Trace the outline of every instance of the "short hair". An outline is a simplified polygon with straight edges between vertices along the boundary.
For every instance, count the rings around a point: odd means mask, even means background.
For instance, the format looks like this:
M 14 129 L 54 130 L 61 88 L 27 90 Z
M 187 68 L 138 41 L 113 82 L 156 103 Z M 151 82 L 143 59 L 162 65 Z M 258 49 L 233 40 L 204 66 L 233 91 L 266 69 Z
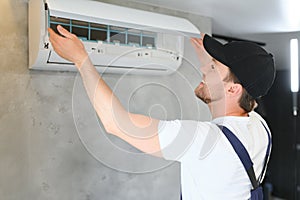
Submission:
M 244 87 L 243 88 L 242 94 L 239 100 L 239 106 L 244 110 L 247 112 L 252 112 L 256 105 L 256 100 L 248 93 Z M 227 77 L 226 77 L 224 81 L 228 82 L 231 81 L 234 83 L 241 84 L 238 78 L 233 74 L 231 70 L 230 69 Z

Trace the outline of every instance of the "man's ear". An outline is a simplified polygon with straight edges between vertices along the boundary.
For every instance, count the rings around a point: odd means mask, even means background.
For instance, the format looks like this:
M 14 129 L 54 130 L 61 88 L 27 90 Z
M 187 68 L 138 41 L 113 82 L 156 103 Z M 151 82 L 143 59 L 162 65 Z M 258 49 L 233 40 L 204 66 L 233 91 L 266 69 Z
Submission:
M 242 94 L 243 90 L 243 88 L 241 84 L 237 83 L 233 83 L 228 87 L 227 91 L 230 96 L 238 96 L 238 97 Z

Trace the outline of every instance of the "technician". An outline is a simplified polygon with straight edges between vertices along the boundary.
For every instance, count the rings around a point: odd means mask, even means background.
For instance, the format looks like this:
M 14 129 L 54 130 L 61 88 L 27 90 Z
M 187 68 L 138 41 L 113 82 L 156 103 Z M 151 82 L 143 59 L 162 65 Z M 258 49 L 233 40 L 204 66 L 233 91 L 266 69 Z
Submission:
M 230 143 L 221 130 L 218 125 L 226 127 L 239 139 L 249 154 L 252 161 L 256 179 L 264 177 L 263 166 L 266 161 L 266 153 L 269 141 L 268 136 L 269 129 L 263 118 L 257 113 L 253 111 L 256 106 L 256 99 L 266 94 L 274 81 L 275 71 L 273 57 L 259 46 L 248 42 L 231 42 L 224 45 L 207 35 L 202 35 L 201 39 L 190 39 L 193 45 L 202 65 L 200 69 L 203 75 L 203 79 L 195 90 L 195 95 L 209 106 L 213 121 L 207 122 L 184 120 L 165 121 L 138 114 L 131 113 L 125 110 L 118 99 L 93 66 L 82 43 L 75 35 L 70 33 L 59 25 L 57 28 L 62 37 L 49 28 L 50 40 L 55 51 L 62 57 L 74 63 L 81 75 L 87 93 L 93 105 L 107 132 L 119 137 L 142 151 L 165 159 L 178 161 L 181 165 L 181 191 L 183 200 L 215 200 L 226 199 L 235 200 L 249 199 L 252 185 L 243 165 Z

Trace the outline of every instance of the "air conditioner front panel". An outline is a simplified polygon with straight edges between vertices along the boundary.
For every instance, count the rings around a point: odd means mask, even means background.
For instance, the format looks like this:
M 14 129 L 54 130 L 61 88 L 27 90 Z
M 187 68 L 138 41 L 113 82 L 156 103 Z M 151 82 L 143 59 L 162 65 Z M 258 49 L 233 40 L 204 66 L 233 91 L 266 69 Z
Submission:
M 176 71 L 173 67 L 170 67 L 170 65 L 164 65 L 161 61 L 157 62 L 148 62 L 150 63 L 141 62 L 139 66 L 138 64 L 124 67 L 124 63 L 129 62 L 127 63 L 131 64 L 131 60 L 126 60 L 126 58 L 112 62 L 108 60 L 107 61 L 107 65 L 102 61 L 98 63 L 102 63 L 100 65 L 96 64 L 94 64 L 98 72 L 102 73 L 106 73 L 139 74 L 146 74 L 155 75 L 170 74 Z M 55 52 L 51 51 L 48 57 L 49 59 L 47 62 L 48 66 L 47 68 L 43 67 L 40 66 L 42 65 L 37 65 L 36 69 L 42 70 L 61 71 L 72 71 L 77 72 L 76 68 L 73 63 L 71 63 L 59 57 Z M 91 56 L 90 57 L 93 63 L 97 63 L 97 57 Z
M 115 25 L 120 26 L 124 25 L 130 28 L 141 28 L 146 27 L 155 28 L 166 31 L 180 32 L 186 35 L 195 37 L 199 37 L 200 33 L 198 29 L 191 23 L 185 19 L 172 16 L 165 15 L 129 8 L 118 6 L 100 2 L 87 0 L 75 0 L 77 1 L 69 0 L 47 0 L 47 2 L 51 15 L 61 17 L 73 16 L 76 19 L 90 19 L 100 23 L 105 22 L 112 23 Z
M 155 50 L 154 52 L 143 50 L 135 51 L 128 53 L 122 55 L 113 55 L 109 54 L 105 56 L 99 56 L 97 51 L 90 53 L 89 56 L 92 62 L 96 66 L 97 70 L 99 66 L 108 68 L 134 69 L 138 70 L 139 69 L 147 70 L 151 72 L 151 70 L 164 72 L 177 70 L 180 66 L 181 62 L 181 58 L 178 56 L 176 57 L 171 54 L 167 53 L 163 56 L 160 54 L 156 54 Z M 72 63 L 64 59 L 59 56 L 53 51 L 49 51 L 47 62 L 49 65 L 53 64 L 72 65 Z M 172 63 L 169 61 L 173 59 Z M 134 59 L 134 62 L 131 61 Z

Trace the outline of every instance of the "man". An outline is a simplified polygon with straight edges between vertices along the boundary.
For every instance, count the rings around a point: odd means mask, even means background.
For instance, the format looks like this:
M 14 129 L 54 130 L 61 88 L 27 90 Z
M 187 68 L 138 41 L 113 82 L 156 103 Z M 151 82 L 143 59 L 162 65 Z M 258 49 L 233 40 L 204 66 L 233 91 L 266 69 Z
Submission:
M 195 94 L 209 106 L 213 120 L 209 122 L 186 121 L 184 120 L 164 121 L 126 111 L 118 99 L 102 79 L 89 59 L 84 47 L 78 38 L 58 25 L 58 30 L 63 37 L 49 29 L 51 43 L 55 51 L 62 57 L 74 63 L 80 72 L 88 95 L 107 132 L 117 136 L 144 152 L 170 160 L 175 160 L 181 162 L 181 179 L 182 199 L 186 200 L 213 199 L 250 199 L 251 182 L 241 162 L 227 139 L 217 125 L 224 125 L 233 132 L 246 148 L 254 164 L 254 169 L 257 179 L 262 172 L 268 143 L 268 134 L 265 128 L 267 124 L 258 114 L 253 111 L 256 105 L 255 99 L 265 95 L 273 83 L 275 72 L 273 59 L 271 55 L 255 44 L 244 42 L 234 42 L 223 45 L 207 35 L 202 35 L 202 39 L 190 39 L 202 64 L 201 70 L 203 75 L 203 80 L 195 90 Z

